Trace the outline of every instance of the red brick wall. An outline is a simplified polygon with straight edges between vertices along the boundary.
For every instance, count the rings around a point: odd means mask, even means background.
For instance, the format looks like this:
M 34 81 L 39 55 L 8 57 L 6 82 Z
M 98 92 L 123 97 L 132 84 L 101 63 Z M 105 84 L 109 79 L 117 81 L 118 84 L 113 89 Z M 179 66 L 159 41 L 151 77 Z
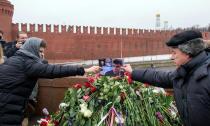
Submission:
M 63 26 L 59 33 L 59 26 L 55 25 L 46 25 L 46 31 L 43 32 L 44 26 L 39 24 L 36 29 L 34 24 L 29 24 L 27 29 L 27 24 L 20 24 L 22 31 L 27 31 L 30 36 L 34 36 L 42 38 L 47 41 L 48 45 L 47 49 L 46 54 L 47 59 L 54 60 L 63 60 L 63 61 L 75 59 L 83 60 L 92 59 L 96 59 L 106 57 L 113 57 L 113 58 L 121 56 L 121 46 L 122 48 L 122 53 L 123 57 L 129 57 L 151 55 L 165 54 L 169 53 L 169 49 L 165 46 L 165 42 L 173 35 L 179 31 L 155 31 L 151 30 L 151 31 L 139 29 L 127 29 L 113 28 L 89 27 L 83 26 L 85 27 L 77 26 Z M 16 33 L 18 30 L 18 24 L 14 24 L 13 25 L 13 33 Z M 204 36 L 210 37 L 209 33 L 204 33 Z M 52 33 L 50 29 L 55 29 Z
M 11 41 L 11 37 L 12 31 L 11 32 L 12 26 L 12 20 L 13 12 L 14 8 L 12 4 L 9 4 L 11 3 L 5 0 L 1 0 L 0 3 L 0 28 L 4 33 L 4 39 L 8 41 Z
M 47 49 L 46 54 L 47 59 L 54 60 L 63 60 L 63 61 L 75 59 L 83 60 L 92 59 L 96 59 L 106 57 L 113 57 L 113 58 L 121 56 L 121 46 L 122 48 L 122 53 L 123 57 L 129 57 L 151 55 L 165 54 L 169 53 L 169 49 L 165 46 L 165 42 L 173 35 L 180 31 L 159 31 L 136 29 L 129 29 L 111 28 L 91 27 L 71 26 L 61 26 L 62 28 L 59 33 L 59 25 L 46 25 L 46 31 L 43 32 L 43 25 L 38 25 L 36 32 L 35 24 L 29 24 L 28 27 L 30 27 L 28 31 L 29 36 L 34 36 L 42 38 L 47 41 L 48 45 Z M 22 31 L 27 31 L 27 24 L 21 24 Z M 210 32 L 206 32 L 202 34 L 206 38 L 210 38 Z M 14 32 L 18 30 L 18 24 L 13 24 L 13 30 Z M 50 29 L 54 29 L 53 33 Z

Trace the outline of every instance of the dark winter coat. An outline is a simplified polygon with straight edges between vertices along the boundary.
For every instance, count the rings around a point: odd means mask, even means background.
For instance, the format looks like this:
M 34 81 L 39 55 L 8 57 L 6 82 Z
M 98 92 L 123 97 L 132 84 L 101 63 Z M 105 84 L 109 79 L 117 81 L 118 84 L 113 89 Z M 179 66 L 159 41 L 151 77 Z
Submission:
M 5 47 L 6 41 L 5 41 L 2 39 L 0 39 L 0 47 L 2 47 L 3 51 L 4 54 L 5 52 Z
M 132 76 L 133 80 L 136 80 L 145 83 L 149 83 L 153 85 L 165 88 L 173 88 L 174 90 L 174 94 L 177 107 L 178 110 L 182 120 L 183 120 L 184 125 L 189 126 L 210 126 L 210 63 L 209 54 L 205 52 L 201 52 L 200 54 L 195 57 L 190 61 L 173 72 L 167 72 L 159 71 L 152 69 L 139 70 L 135 70 L 132 72 Z
M 14 42 L 9 42 L 4 44 L 4 55 L 8 58 L 14 55 L 18 49 L 19 48 L 16 48 L 17 41 L 12 41 Z
M 7 59 L 5 63 L 0 65 L 0 126 L 20 126 L 23 118 L 24 109 L 30 95 L 34 86 L 37 81 L 38 78 L 56 78 L 69 76 L 82 75 L 84 74 L 84 68 L 68 66 L 56 65 L 44 64 L 38 60 L 39 58 L 38 54 L 40 42 L 41 40 L 36 38 L 32 38 L 32 39 L 27 40 L 25 44 L 21 47 L 23 51 L 17 51 L 15 55 Z M 32 46 L 31 44 L 32 41 Z M 24 53 L 27 52 L 29 53 Z
M 1 39 L 0 38 L 0 43 L 3 49 L 6 43 L 6 41 L 5 41 Z

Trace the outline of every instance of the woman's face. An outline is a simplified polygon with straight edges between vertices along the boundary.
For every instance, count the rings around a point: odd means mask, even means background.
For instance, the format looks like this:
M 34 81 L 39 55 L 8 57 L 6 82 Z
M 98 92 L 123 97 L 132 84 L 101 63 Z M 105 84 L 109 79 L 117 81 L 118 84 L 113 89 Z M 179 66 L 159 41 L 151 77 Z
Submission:
M 191 60 L 191 57 L 188 55 L 184 53 L 180 50 L 177 48 L 172 48 L 172 50 L 171 55 L 172 53 L 171 58 L 177 67 L 181 67 L 180 66 L 185 64 L 186 63 Z
M 44 52 L 45 48 L 41 47 L 40 46 L 39 53 L 40 58 L 44 59 Z

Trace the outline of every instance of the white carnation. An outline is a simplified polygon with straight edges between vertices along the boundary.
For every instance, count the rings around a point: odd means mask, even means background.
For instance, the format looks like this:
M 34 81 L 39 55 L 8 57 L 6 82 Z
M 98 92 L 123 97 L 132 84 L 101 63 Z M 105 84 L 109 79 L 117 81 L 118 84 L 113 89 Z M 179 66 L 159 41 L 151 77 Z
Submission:
M 69 105 L 65 103 L 64 103 L 60 103 L 59 108 L 60 109 L 64 109 Z
M 85 107 L 81 108 L 80 112 L 83 113 L 87 110 L 87 108 L 83 108 Z
M 84 110 L 84 117 L 88 117 L 88 118 L 92 116 L 92 112 L 88 109 L 87 108 L 85 112 Z
M 80 103 L 80 108 L 87 108 L 87 104 L 85 102 L 81 104 Z
M 80 103 L 80 108 L 81 108 L 80 112 L 83 113 L 87 110 L 87 104 L 85 103 L 81 104 Z

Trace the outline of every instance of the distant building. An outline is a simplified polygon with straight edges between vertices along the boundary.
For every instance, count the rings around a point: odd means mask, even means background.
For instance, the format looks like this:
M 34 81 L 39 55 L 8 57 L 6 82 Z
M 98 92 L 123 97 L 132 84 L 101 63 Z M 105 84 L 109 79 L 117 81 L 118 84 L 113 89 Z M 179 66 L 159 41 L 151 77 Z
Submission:
M 168 26 L 168 21 L 164 21 L 164 25 L 163 30 L 168 30 L 169 29 Z
M 161 25 L 160 20 L 160 14 L 158 12 L 156 15 L 156 21 L 155 26 L 156 30 L 160 30 Z

